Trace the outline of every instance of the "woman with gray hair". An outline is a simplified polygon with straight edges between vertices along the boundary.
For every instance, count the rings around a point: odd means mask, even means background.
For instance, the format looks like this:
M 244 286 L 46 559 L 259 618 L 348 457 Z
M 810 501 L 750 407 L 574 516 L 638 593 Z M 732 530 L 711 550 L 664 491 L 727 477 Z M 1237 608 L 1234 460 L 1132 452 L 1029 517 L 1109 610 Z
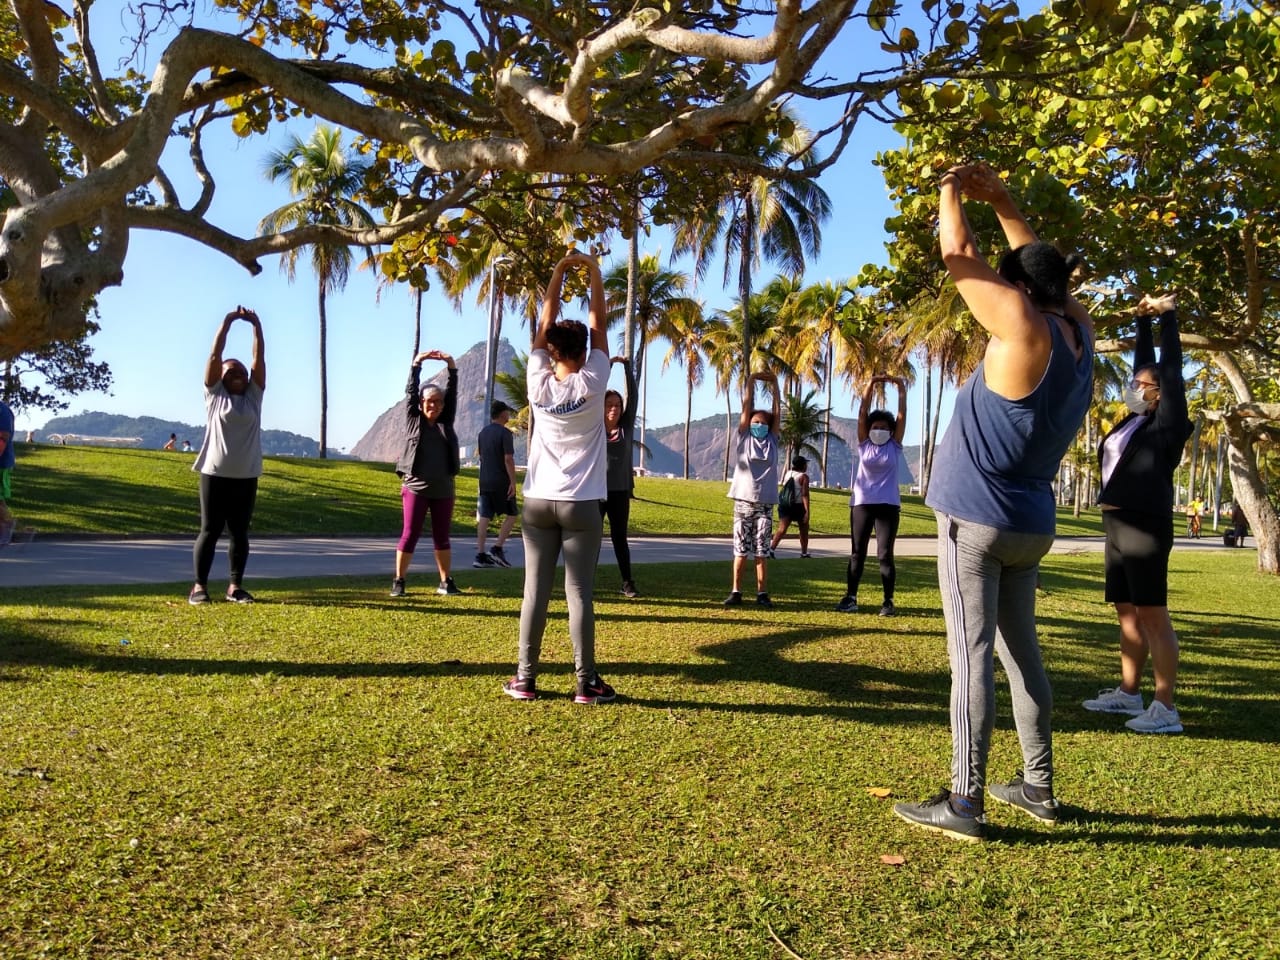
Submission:
M 453 356 L 438 350 L 421 352 L 414 358 L 406 387 L 404 410 L 406 421 L 405 445 L 395 469 L 402 482 L 403 525 L 395 556 L 395 571 L 390 597 L 402 597 L 405 593 L 405 579 L 426 518 L 430 515 L 434 556 L 440 579 L 437 594 L 452 595 L 460 593 L 451 576 L 451 550 L 450 533 L 455 497 L 454 478 L 460 470 L 459 445 L 453 425 L 457 407 L 457 371 Z M 421 365 L 427 359 L 445 361 L 448 370 L 447 385 L 443 389 L 432 382 L 420 388 Z

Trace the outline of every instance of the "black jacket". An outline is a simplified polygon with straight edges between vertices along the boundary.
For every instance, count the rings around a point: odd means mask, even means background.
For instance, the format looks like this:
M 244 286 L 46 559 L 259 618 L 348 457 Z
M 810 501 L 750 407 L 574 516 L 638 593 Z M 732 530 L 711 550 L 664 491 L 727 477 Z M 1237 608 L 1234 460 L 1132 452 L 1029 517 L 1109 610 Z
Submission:
M 1160 400 L 1157 408 L 1131 436 L 1099 498 L 1100 504 L 1157 516 L 1171 516 L 1174 503 L 1173 476 L 1193 427 L 1188 415 L 1185 385 L 1182 372 L 1183 360 L 1176 312 L 1168 311 L 1160 316 L 1161 346 L 1158 373 Z M 1134 353 L 1134 370 L 1156 362 L 1151 317 L 1139 317 Z M 1108 433 L 1109 437 L 1130 422 L 1135 415 L 1130 413 Z M 1101 464 L 1105 436 L 1098 449 L 1098 459 Z
M 420 400 L 421 394 L 420 385 L 421 365 L 412 365 L 406 386 L 404 414 L 406 419 L 406 440 L 402 453 L 396 464 L 395 473 L 402 479 L 412 473 L 422 429 L 428 424 L 421 412 Z M 435 423 L 442 430 L 448 443 L 449 455 L 449 475 L 456 476 L 460 469 L 460 457 L 458 440 L 453 426 L 457 407 L 457 368 L 449 368 L 442 410 Z

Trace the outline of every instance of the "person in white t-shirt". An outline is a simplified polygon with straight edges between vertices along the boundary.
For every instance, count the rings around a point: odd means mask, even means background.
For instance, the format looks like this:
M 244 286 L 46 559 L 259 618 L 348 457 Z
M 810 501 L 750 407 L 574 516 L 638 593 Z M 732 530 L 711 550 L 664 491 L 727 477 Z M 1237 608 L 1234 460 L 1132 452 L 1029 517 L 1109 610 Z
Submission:
M 217 542 L 226 527 L 231 541 L 228 554 L 230 572 L 226 600 L 238 603 L 253 603 L 253 596 L 241 586 L 249 551 L 248 532 L 256 500 L 258 480 L 262 472 L 261 431 L 262 403 L 266 380 L 263 333 L 260 320 L 254 311 L 239 306 L 223 319 L 207 360 L 204 380 L 207 423 L 205 437 L 192 469 L 200 474 L 199 491 L 202 524 L 192 551 L 196 577 L 188 598 L 192 606 L 209 602 L 207 583 Z M 251 366 L 248 370 L 240 360 L 222 358 L 230 325 L 239 318 L 253 327 L 253 350 Z
M 547 286 L 527 368 L 528 397 L 534 415 L 523 491 L 522 532 L 525 560 L 525 578 L 519 637 L 519 661 L 516 675 L 502 685 L 506 695 L 529 701 L 536 697 L 536 676 L 557 560 L 563 551 L 570 637 L 573 645 L 576 677 L 575 703 L 592 704 L 614 700 L 616 691 L 601 678 L 595 666 L 593 588 L 603 529 L 600 502 L 607 498 L 607 471 L 604 402 L 610 368 L 606 334 L 605 301 L 600 267 L 594 258 L 574 251 L 557 263 Z M 587 271 L 590 288 L 589 327 L 578 321 L 557 321 L 565 272 L 578 265 Z

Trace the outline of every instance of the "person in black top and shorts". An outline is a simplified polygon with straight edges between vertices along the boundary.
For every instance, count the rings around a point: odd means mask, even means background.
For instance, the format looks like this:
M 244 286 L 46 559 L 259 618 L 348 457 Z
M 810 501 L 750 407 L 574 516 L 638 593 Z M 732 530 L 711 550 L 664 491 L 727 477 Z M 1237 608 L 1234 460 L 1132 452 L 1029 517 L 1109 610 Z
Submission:
M 478 435 L 477 447 L 480 461 L 479 484 L 477 507 L 477 552 L 473 567 L 510 567 L 504 546 L 512 531 L 517 517 L 516 482 L 513 435 L 506 426 L 515 410 L 500 400 L 493 400 L 490 411 L 491 421 Z M 504 516 L 495 544 L 489 551 L 485 550 L 489 521 L 498 514 Z

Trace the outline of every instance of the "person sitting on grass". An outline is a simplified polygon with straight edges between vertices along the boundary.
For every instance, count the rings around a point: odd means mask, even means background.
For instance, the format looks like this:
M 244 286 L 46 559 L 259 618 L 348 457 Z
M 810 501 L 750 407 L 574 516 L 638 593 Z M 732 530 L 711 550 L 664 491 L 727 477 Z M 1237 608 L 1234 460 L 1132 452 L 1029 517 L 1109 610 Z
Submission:
M 741 606 L 742 602 L 741 583 L 747 556 L 754 556 L 757 605 L 764 608 L 774 607 L 767 589 L 767 562 L 772 550 L 773 510 L 779 495 L 780 399 L 776 375 L 767 372 L 752 374 L 745 383 L 742 412 L 736 438 L 734 475 L 727 496 L 734 501 L 734 536 L 731 592 L 724 602 L 725 607 Z M 755 408 L 755 381 L 765 382 L 772 394 L 772 409 L 767 411 Z

